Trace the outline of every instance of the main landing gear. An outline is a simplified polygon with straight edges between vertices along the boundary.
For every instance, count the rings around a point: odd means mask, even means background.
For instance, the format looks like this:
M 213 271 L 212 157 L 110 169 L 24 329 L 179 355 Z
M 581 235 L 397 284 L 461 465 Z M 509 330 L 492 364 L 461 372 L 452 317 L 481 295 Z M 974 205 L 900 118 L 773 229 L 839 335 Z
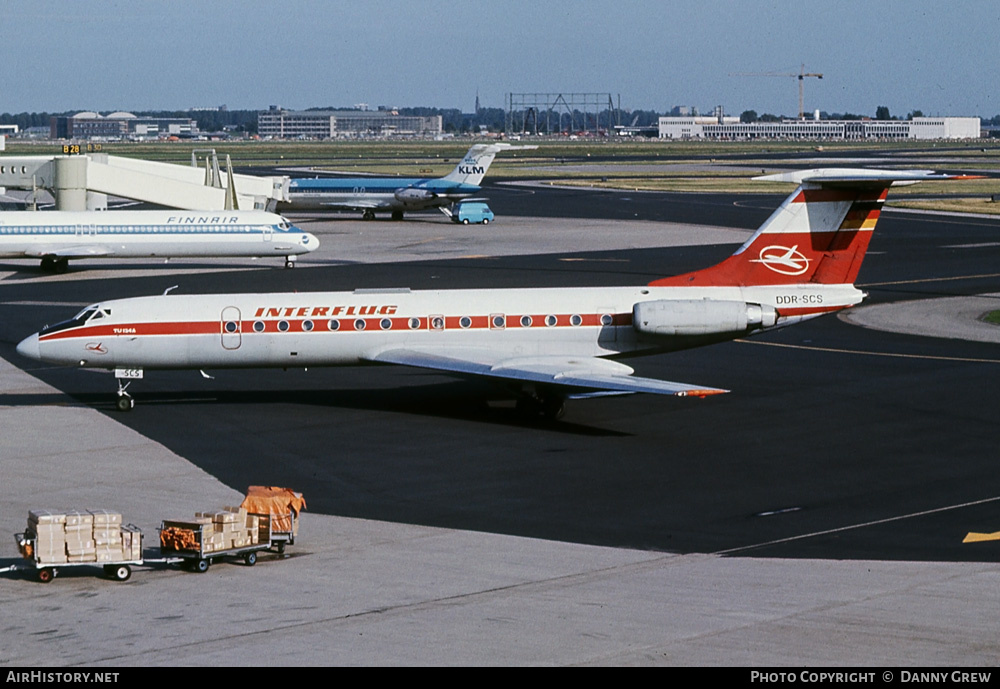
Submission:
M 68 271 L 68 259 L 64 257 L 46 256 L 41 259 L 40 265 L 43 272 L 62 274 Z
M 400 210 L 396 210 L 391 212 L 391 219 L 394 221 L 399 221 L 403 220 L 404 216 L 404 212 Z
M 529 419 L 541 418 L 547 421 L 557 421 L 565 415 L 565 398 L 560 394 L 549 391 L 539 391 L 535 393 L 525 393 L 517 398 L 515 408 L 519 414 Z
M 364 211 L 363 212 L 362 218 L 367 221 L 375 219 L 375 212 L 369 209 Z

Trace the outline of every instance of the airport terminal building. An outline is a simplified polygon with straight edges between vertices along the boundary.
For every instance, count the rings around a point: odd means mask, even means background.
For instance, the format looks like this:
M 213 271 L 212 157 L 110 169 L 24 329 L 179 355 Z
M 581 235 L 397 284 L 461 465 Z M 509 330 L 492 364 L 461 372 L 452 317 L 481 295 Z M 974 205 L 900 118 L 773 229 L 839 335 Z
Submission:
M 392 110 L 291 111 L 274 107 L 258 114 L 258 134 L 264 138 L 296 138 L 311 139 L 387 137 L 391 136 L 424 137 L 439 136 L 442 132 L 442 119 L 441 115 L 429 116 L 403 116 Z
M 693 116 L 689 117 L 659 117 L 659 139 L 697 139 L 730 140 L 761 139 L 878 140 L 905 140 L 968 139 L 981 137 L 980 117 L 916 117 L 911 120 L 822 120 L 818 119 L 744 123 L 736 117 Z

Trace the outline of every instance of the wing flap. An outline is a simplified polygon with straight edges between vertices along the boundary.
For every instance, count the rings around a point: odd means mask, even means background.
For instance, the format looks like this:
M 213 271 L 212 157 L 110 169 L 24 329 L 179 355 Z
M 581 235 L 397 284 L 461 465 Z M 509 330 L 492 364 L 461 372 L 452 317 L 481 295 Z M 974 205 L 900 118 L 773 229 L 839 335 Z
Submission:
M 729 392 L 723 389 L 634 376 L 632 368 L 615 361 L 593 357 L 541 356 L 537 357 L 513 357 L 501 358 L 486 350 L 448 350 L 444 353 L 410 349 L 392 349 L 381 351 L 367 359 L 374 362 L 395 364 L 459 374 L 480 376 L 557 386 L 579 391 L 568 396 L 591 396 L 584 391 L 597 391 L 610 394 L 643 393 L 680 396 L 704 396 Z

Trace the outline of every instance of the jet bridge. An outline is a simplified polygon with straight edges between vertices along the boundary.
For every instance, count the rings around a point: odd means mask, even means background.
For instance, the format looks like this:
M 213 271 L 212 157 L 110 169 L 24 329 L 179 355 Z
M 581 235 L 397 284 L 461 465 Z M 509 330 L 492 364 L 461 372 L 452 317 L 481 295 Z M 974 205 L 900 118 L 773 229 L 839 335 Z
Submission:
M 279 201 L 288 201 L 288 177 L 260 177 L 233 173 L 228 154 L 224 171 L 220 166 L 218 157 L 213 149 L 193 150 L 191 166 L 134 159 L 100 153 L 46 156 L 0 156 L 0 187 L 33 191 L 44 189 L 53 192 L 58 210 L 91 210 L 106 209 L 108 195 L 180 209 L 193 210 L 259 209 L 272 210 Z

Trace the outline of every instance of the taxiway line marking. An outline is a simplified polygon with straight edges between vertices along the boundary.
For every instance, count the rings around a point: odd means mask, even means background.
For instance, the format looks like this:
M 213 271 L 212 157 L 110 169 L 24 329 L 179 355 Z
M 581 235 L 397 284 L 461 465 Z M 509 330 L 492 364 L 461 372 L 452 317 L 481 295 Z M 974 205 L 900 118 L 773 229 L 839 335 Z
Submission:
M 1000 501 L 1000 495 L 994 497 L 948 506 L 877 520 L 825 530 L 808 533 L 746 546 L 742 546 L 714 552 L 713 555 L 728 555 L 745 551 L 817 537 L 875 526 L 913 518 L 919 517 Z
M 969 532 L 963 540 L 963 543 L 994 541 L 1000 541 L 1000 532 L 987 533 Z
M 860 288 L 869 287 L 878 287 L 900 285 L 942 282 L 971 279 L 979 279 L 1000 277 L 1000 273 L 983 274 L 958 276 L 949 277 L 927 278 L 908 280 L 858 284 L 856 286 Z
M 404 249 L 411 248 L 442 240 L 447 238 L 444 236 L 435 236 L 437 237 L 432 237 L 422 240 L 405 244 L 399 245 L 394 248 L 398 249 Z
M 1000 359 L 943 356 L 932 355 L 909 354 L 894 352 L 879 352 L 862 350 L 842 349 L 818 346 L 754 341 L 746 339 L 736 339 L 735 342 L 753 345 L 826 352 L 831 353 L 847 354 L 906 359 L 945 361 L 968 363 L 1000 363 Z

